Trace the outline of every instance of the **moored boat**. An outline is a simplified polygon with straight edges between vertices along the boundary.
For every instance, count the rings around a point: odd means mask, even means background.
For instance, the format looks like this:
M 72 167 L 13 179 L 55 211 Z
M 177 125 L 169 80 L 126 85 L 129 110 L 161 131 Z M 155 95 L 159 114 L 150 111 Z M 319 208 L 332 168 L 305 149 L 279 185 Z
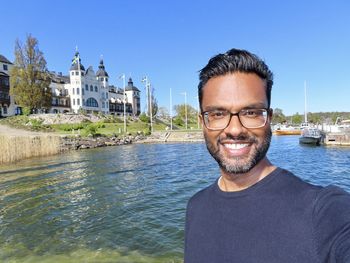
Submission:
M 298 127 L 286 124 L 278 124 L 273 127 L 273 134 L 276 135 L 299 135 L 301 134 L 301 130 L 300 127 Z
M 320 130 L 316 128 L 304 128 L 299 139 L 299 143 L 302 144 L 316 145 L 320 145 L 322 139 L 322 135 Z

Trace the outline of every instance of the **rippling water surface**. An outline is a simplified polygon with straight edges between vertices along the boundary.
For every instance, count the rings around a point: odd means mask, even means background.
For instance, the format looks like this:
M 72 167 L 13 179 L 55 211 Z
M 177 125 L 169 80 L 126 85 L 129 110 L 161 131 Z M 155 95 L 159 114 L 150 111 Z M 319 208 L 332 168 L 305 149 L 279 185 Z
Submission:
M 11 262 L 97 262 L 182 262 L 185 208 L 188 199 L 197 191 L 213 182 L 219 172 L 216 164 L 208 154 L 204 144 L 171 144 L 131 145 L 73 152 L 58 156 L 26 160 L 14 165 L 0 166 L 0 261 Z M 268 154 L 271 161 L 278 166 L 288 169 L 308 181 L 320 185 L 336 184 L 350 191 L 350 148 L 320 147 L 307 147 L 298 145 L 298 136 L 274 137 Z

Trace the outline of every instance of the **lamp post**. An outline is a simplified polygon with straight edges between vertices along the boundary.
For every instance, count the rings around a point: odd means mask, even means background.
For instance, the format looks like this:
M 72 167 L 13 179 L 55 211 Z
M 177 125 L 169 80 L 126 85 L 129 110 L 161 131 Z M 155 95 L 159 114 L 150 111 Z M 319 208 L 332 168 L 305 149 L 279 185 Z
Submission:
M 185 92 L 180 93 L 185 96 L 185 128 L 187 131 L 188 127 L 188 123 L 187 110 L 187 93 Z
M 172 91 L 170 87 L 170 107 L 169 111 L 170 117 L 170 130 L 174 129 L 173 128 L 172 119 Z
M 123 79 L 123 86 L 124 102 L 124 134 L 126 134 L 126 95 L 125 91 L 126 93 L 125 88 L 125 75 L 124 73 L 118 78 Z
M 146 106 L 148 106 L 150 118 L 151 132 L 153 132 L 153 128 L 152 111 L 152 97 L 151 88 L 151 84 L 147 76 L 146 76 L 142 78 L 142 82 L 145 83 L 145 87 L 146 87 L 148 105 Z

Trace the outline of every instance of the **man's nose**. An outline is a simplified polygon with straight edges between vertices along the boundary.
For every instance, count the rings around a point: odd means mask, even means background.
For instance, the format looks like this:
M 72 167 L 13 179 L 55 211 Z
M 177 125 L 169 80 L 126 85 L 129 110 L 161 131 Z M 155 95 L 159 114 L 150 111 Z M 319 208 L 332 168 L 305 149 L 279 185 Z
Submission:
M 228 125 L 225 129 L 224 132 L 233 136 L 237 136 L 241 134 L 244 130 L 245 129 L 242 125 L 240 121 L 238 116 L 236 115 L 232 115 L 230 121 Z

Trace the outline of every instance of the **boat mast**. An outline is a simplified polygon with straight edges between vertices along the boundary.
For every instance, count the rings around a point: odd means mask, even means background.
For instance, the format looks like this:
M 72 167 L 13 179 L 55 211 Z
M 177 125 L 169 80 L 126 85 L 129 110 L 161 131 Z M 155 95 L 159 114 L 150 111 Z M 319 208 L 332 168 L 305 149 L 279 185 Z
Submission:
M 307 120 L 307 101 L 306 86 L 306 81 L 304 81 L 304 93 L 305 103 L 304 108 L 305 106 L 304 111 L 304 119 L 305 123 L 309 122 Z

